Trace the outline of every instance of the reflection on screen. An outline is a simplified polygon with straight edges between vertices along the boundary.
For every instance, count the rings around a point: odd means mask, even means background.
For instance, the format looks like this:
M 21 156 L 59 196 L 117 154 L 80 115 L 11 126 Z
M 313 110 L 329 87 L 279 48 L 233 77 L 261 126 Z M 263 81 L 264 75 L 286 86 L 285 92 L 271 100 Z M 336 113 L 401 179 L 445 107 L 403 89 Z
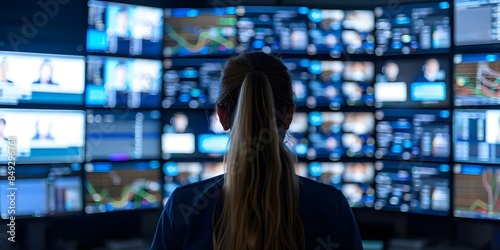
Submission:
M 372 135 L 374 131 L 375 123 L 373 113 L 353 113 L 331 112 L 312 112 L 308 114 L 309 128 L 309 132 L 308 137 L 310 145 L 307 154 L 307 158 L 311 159 L 320 158 L 328 158 L 333 161 L 339 160 L 342 157 L 372 157 L 374 152 L 374 139 Z
M 166 59 L 163 64 L 165 69 L 164 76 L 164 90 L 165 98 L 162 103 L 162 108 L 209 108 L 214 106 L 219 96 L 220 77 L 224 62 L 218 59 L 189 59 L 182 58 L 178 59 Z
M 323 61 L 303 59 L 285 59 L 284 62 L 288 69 L 292 78 L 292 84 L 295 94 L 295 101 L 297 106 L 305 106 L 310 108 L 321 107 L 328 107 L 333 110 L 337 110 L 344 106 L 373 106 L 374 101 L 373 90 L 374 66 L 372 62 L 355 62 L 349 61 L 345 62 L 339 61 Z
M 165 22 L 164 45 L 163 55 L 166 57 L 181 56 L 224 54 L 232 53 L 236 44 L 237 30 L 236 26 L 237 21 L 234 7 L 226 8 L 196 9 L 181 8 L 177 9 L 165 9 Z
M 273 52 L 294 53 L 304 53 L 309 43 L 307 22 L 309 9 L 305 7 L 289 7 L 281 6 L 277 7 L 265 6 L 240 6 L 236 8 L 236 13 L 238 20 L 236 24 L 238 33 L 238 44 L 235 49 L 237 53 L 248 50 L 261 50 L 267 53 Z
M 7 166 L 0 166 L 0 176 L 2 177 L 0 181 L 0 211 L 2 219 L 7 219 L 12 215 L 9 211 L 9 207 L 10 199 L 9 195 L 11 191 L 9 188 L 16 188 L 15 205 L 15 217 L 18 218 L 55 216 L 81 212 L 83 207 L 82 188 L 81 168 L 80 164 L 64 165 L 66 164 L 51 164 L 53 165 L 19 166 L 15 166 L 15 186 L 11 186 L 7 178 L 9 175 Z
M 454 134 L 453 138 L 454 142 L 454 151 L 455 161 L 460 162 L 489 163 L 500 163 L 500 110 L 456 110 L 454 113 Z
M 414 59 L 386 60 L 382 65 L 377 65 L 375 85 L 375 105 L 377 108 L 386 107 L 409 108 L 430 107 L 447 107 L 449 103 L 447 83 L 449 79 L 448 64 L 447 60 L 443 58 L 429 58 L 425 59 Z
M 86 163 L 84 168 L 86 173 L 85 184 L 85 212 L 89 214 L 151 208 L 156 208 L 161 206 L 162 196 L 160 171 L 159 173 L 160 163 L 155 161 L 150 162 L 140 162 L 112 163 L 104 162 Z
M 450 11 L 450 5 L 447 1 L 433 3 L 404 5 L 398 5 L 396 9 L 393 6 L 379 7 L 375 9 L 376 23 L 376 29 L 375 33 L 377 44 L 375 51 L 376 55 L 391 54 L 407 54 L 433 52 L 447 52 L 451 46 Z
M 158 108 L 160 103 L 160 96 L 162 68 L 161 61 L 155 60 L 133 59 L 89 56 L 87 62 L 86 107 L 125 108 Z
M 310 178 L 328 185 L 334 186 L 341 190 L 346 197 L 351 207 L 373 207 L 375 199 L 375 194 L 373 186 L 374 178 L 375 173 L 373 163 L 364 163 L 356 162 L 358 163 L 322 162 L 313 162 L 308 165 L 308 171 Z
M 482 1 L 460 0 L 454 0 L 455 12 L 454 24 L 455 38 L 455 43 L 457 46 L 468 45 L 474 45 L 499 43 L 500 37 L 500 33 L 498 32 L 500 17 L 498 14 L 499 3 L 494 1 Z
M 454 106 L 500 105 L 500 88 L 498 87 L 500 82 L 500 61 L 499 54 L 471 54 L 461 55 L 459 54 L 454 56 L 455 68 L 455 76 L 453 88 L 455 95 Z
M 14 105 L 27 103 L 34 104 L 82 105 L 83 101 L 85 62 L 84 57 L 60 55 L 7 52 L 0 51 L 0 104 L 9 104 Z
M 9 145 L 15 145 L 16 158 L 16 162 L 21 164 L 30 163 L 78 163 L 83 161 L 85 113 L 82 111 L 59 110 L 17 109 L 0 109 L 0 163 L 7 163 L 9 152 Z
M 162 9 L 101 1 L 96 1 L 92 0 L 88 2 L 89 9 L 87 37 L 87 51 L 92 52 L 101 52 L 120 55 L 145 56 L 156 57 L 161 54 L 162 31 L 163 27 L 163 13 Z
M 498 206 L 499 196 L 500 195 L 497 190 L 500 188 L 500 167 L 497 165 L 492 166 L 464 164 L 456 164 L 454 167 L 454 185 L 455 189 L 454 196 L 454 216 L 456 217 L 480 219 L 485 219 L 500 220 L 500 210 Z
M 445 216 L 449 214 L 450 206 L 450 180 L 451 176 L 449 166 L 444 164 L 404 162 L 405 161 L 393 162 L 384 161 L 375 163 L 376 174 L 375 178 L 376 200 L 374 206 L 375 210 L 384 210 L 424 214 L 441 215 Z
M 156 159 L 160 157 L 160 133 L 161 129 L 160 120 L 160 111 L 142 111 L 120 110 L 87 110 L 86 158 L 86 161 L 100 160 L 123 161 L 134 159 Z
M 378 121 L 376 128 L 377 149 L 375 155 L 377 159 L 409 160 L 414 161 L 433 161 L 446 162 L 450 159 L 451 143 L 451 116 L 449 111 L 445 110 L 382 110 L 376 112 L 376 117 Z
M 169 159 L 173 157 L 220 157 L 226 152 L 229 141 L 229 134 L 223 128 L 216 113 L 207 113 L 201 110 L 190 110 L 185 112 L 181 111 L 174 112 L 170 111 L 166 113 L 164 122 L 161 146 L 162 150 L 163 159 Z

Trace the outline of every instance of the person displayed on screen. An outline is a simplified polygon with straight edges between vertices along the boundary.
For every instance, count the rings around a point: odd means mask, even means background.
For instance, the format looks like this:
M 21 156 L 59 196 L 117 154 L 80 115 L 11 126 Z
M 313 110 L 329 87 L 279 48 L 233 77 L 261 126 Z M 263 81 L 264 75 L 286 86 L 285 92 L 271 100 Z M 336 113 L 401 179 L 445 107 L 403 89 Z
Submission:
M 180 112 L 174 114 L 170 120 L 170 133 L 192 133 L 192 130 L 188 127 L 189 123 L 189 119 L 184 113 Z
M 6 126 L 6 120 L 4 118 L 0 118 L 0 142 L 2 141 L 6 141 L 10 140 L 4 135 L 4 133 Z
M 52 125 L 51 121 L 47 118 L 39 118 L 36 123 L 36 133 L 34 137 L 33 136 L 33 140 L 54 140 L 54 138 L 52 134 Z
M 118 37 L 126 38 L 131 36 L 131 33 L 129 23 L 129 14 L 127 10 L 127 8 L 120 8 L 116 14 L 115 24 L 112 30 L 113 34 L 114 35 Z
M 415 82 L 431 82 L 440 81 L 444 80 L 443 74 L 441 69 L 440 68 L 440 64 L 438 60 L 434 58 L 432 58 L 427 60 L 422 68 L 423 73 L 416 78 Z
M 13 81 L 8 79 L 8 74 L 9 66 L 5 58 L 0 62 L 0 84 L 5 83 L 6 83 L 11 86 L 13 86 Z
M 357 182 L 362 183 L 370 181 L 373 177 L 373 169 L 370 168 L 368 164 L 362 163 L 352 163 L 346 169 L 344 173 L 344 180 L 351 182 Z
M 345 78 L 352 81 L 363 82 L 361 81 L 366 81 L 368 77 L 367 78 L 365 66 L 362 62 L 353 62 L 352 64 L 348 64 L 349 66 L 350 67 L 346 67 L 344 75 Z
M 382 68 L 382 74 L 378 74 L 376 78 L 376 82 L 398 82 L 400 81 L 398 77 L 399 75 L 399 65 L 392 61 L 387 61 Z
M 227 60 L 220 82 L 221 90 L 215 109 L 225 130 L 230 130 L 230 138 L 229 149 L 224 158 L 226 173 L 195 184 L 179 187 L 171 194 L 160 217 L 152 244 L 150 249 L 225 249 L 229 250 L 242 249 L 251 250 L 291 249 L 295 250 L 316 249 L 318 245 L 318 239 L 325 239 L 336 244 L 337 248 L 353 250 L 363 249 L 356 221 L 348 202 L 341 191 L 331 185 L 327 185 L 296 175 L 294 163 L 284 143 L 287 131 L 293 119 L 295 109 L 291 79 L 286 67 L 278 57 L 261 52 L 245 52 Z M 204 209 L 196 209 L 202 201 Z M 180 209 L 179 204 L 188 205 Z M 188 214 L 183 211 L 197 211 Z M 197 194 L 193 201 L 193 191 Z
M 39 71 L 39 77 L 35 82 L 34 80 L 33 84 L 39 84 L 44 85 L 42 84 L 51 85 L 58 85 L 58 83 L 55 83 L 52 78 L 53 76 L 53 70 L 54 72 L 53 66 L 49 59 L 45 59 L 40 66 Z

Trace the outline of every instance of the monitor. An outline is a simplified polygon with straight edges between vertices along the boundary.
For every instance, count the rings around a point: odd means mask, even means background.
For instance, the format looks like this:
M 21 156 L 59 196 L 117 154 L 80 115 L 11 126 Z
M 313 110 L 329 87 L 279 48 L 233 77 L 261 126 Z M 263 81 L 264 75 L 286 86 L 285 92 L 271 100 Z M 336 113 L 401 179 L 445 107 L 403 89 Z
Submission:
M 431 53 L 448 52 L 451 46 L 450 7 L 450 3 L 446 1 L 441 2 L 401 5 L 390 5 L 375 8 L 376 26 L 375 36 L 377 45 L 375 51 L 376 55 L 402 54 Z
M 107 53 L 125 56 L 160 57 L 162 49 L 163 11 L 161 8 L 131 5 L 113 2 L 89 0 L 88 5 L 88 19 L 87 40 L 86 47 L 88 52 L 95 53 Z
M 499 3 L 495 1 L 482 1 L 460 0 L 454 0 L 454 23 L 455 45 L 459 46 L 468 45 L 482 45 L 500 43 L 500 38 L 499 25 L 500 17 L 498 14 Z
M 431 57 L 423 58 L 418 57 L 410 59 L 392 59 L 380 61 L 376 67 L 376 76 L 374 88 L 375 100 L 375 107 L 380 108 L 447 108 L 450 104 L 450 98 L 448 93 L 449 83 L 451 78 L 449 70 L 449 65 L 447 57 Z
M 0 105 L 48 104 L 59 105 L 83 105 L 85 62 L 85 58 L 81 56 L 11 52 L 0 51 Z
M 235 11 L 238 18 L 236 23 L 238 36 L 238 43 L 234 51 L 239 52 L 250 50 L 261 50 L 267 53 L 275 52 L 299 54 L 305 52 L 309 44 L 308 27 L 307 25 L 309 8 L 305 7 L 275 6 L 238 6 Z
M 123 58 L 88 56 L 87 61 L 86 90 L 86 107 L 113 108 L 127 108 L 131 109 L 142 108 L 148 108 L 152 109 L 160 107 L 161 98 L 162 70 L 162 62 L 159 60 L 154 60 Z
M 196 58 L 198 59 L 184 58 L 174 58 L 172 59 L 165 59 L 163 64 L 165 69 L 163 78 L 164 82 L 164 98 L 162 104 L 162 108 L 213 108 L 219 96 L 220 77 L 225 61 L 218 59 Z
M 82 212 L 83 206 L 81 165 L 74 162 L 74 164 L 29 165 L 8 166 L 4 165 L 0 166 L 0 174 L 1 178 L 0 183 L 0 213 L 2 219 L 10 219 L 10 216 L 14 216 L 16 220 L 30 218 L 74 215 Z M 15 180 L 10 181 L 8 176 L 14 176 Z
M 164 32 L 164 44 L 163 55 L 166 57 L 178 57 L 206 55 L 216 55 L 229 54 L 233 52 L 237 41 L 237 19 L 235 7 L 226 7 L 224 8 L 208 8 L 194 9 L 188 8 L 166 9 L 164 15 L 165 20 L 164 23 L 165 27 Z
M 375 192 L 373 184 L 374 184 L 375 171 L 373 163 L 365 162 L 312 162 L 308 164 L 308 173 L 311 179 L 312 179 L 325 184 L 334 186 L 341 190 L 348 201 L 351 207 L 373 207 L 375 200 Z
M 322 54 L 326 53 L 335 58 L 340 57 L 341 53 L 346 52 L 350 54 L 364 53 L 373 54 L 375 46 L 373 32 L 375 27 L 373 11 L 357 10 L 350 10 L 346 11 L 337 9 L 311 9 L 308 14 L 309 22 L 308 24 L 310 41 L 307 49 L 307 53 L 312 55 L 320 53 Z
M 456 162 L 471 163 L 500 163 L 500 110 L 455 110 L 454 114 L 453 127 L 454 159 Z
M 455 70 L 455 75 L 453 89 L 455 94 L 454 105 L 457 106 L 483 106 L 500 105 L 500 90 L 499 86 L 500 80 L 500 54 L 458 54 L 454 56 Z
M 202 110 L 190 110 L 184 111 L 180 110 L 176 111 L 169 110 L 165 113 L 164 120 L 163 133 L 161 137 L 161 147 L 163 159 L 180 158 L 202 158 L 211 157 L 218 158 L 224 155 L 227 150 L 229 139 L 229 132 L 224 130 L 216 113 Z
M 4 109 L 0 108 L 0 163 L 4 163 L 11 162 L 12 158 L 8 156 L 14 155 L 16 164 L 66 163 L 79 163 L 83 161 L 84 148 L 85 142 L 84 138 L 85 134 L 85 111 L 69 110 L 16 109 Z
M 499 197 L 498 189 L 500 188 L 500 166 L 495 165 L 455 164 L 454 169 L 454 216 L 462 218 L 500 220 Z
M 424 214 L 445 216 L 449 215 L 451 203 L 450 183 L 451 179 L 450 166 L 446 164 L 431 163 L 404 161 L 379 161 L 375 163 L 375 189 L 376 199 L 373 207 L 377 210 Z
M 161 113 L 158 111 L 135 111 L 126 109 L 124 110 L 87 110 L 86 157 L 86 162 L 106 160 L 112 161 L 145 160 L 152 160 L 160 158 L 160 136 L 161 128 L 160 119 Z
M 406 161 L 428 161 L 447 162 L 450 160 L 451 146 L 451 122 L 452 118 L 449 110 L 415 110 L 391 109 L 389 110 L 377 110 L 375 116 L 377 120 L 376 131 L 376 141 L 377 147 L 375 155 L 377 159 L 403 160 Z
M 84 165 L 85 175 L 85 197 L 85 206 L 84 210 L 86 214 L 91 214 L 131 210 L 144 209 L 152 209 L 162 207 L 162 194 L 160 169 L 160 163 L 156 161 L 142 161 L 140 162 L 101 162 L 87 163 Z
M 283 62 L 287 67 L 292 78 L 292 84 L 295 95 L 295 101 L 297 106 L 302 107 L 314 108 L 319 107 L 328 107 L 333 110 L 337 110 L 343 107 L 352 106 L 373 106 L 374 102 L 373 88 L 374 74 L 374 65 L 372 62 L 360 61 L 336 61 L 300 59 L 284 59 Z
M 374 113 L 364 112 L 321 112 L 315 111 L 309 113 L 308 118 L 309 123 L 308 136 L 310 148 L 309 148 L 306 156 L 308 159 L 325 158 L 333 161 L 337 161 L 343 157 L 373 157 L 375 149 L 375 142 L 373 136 L 375 125 Z

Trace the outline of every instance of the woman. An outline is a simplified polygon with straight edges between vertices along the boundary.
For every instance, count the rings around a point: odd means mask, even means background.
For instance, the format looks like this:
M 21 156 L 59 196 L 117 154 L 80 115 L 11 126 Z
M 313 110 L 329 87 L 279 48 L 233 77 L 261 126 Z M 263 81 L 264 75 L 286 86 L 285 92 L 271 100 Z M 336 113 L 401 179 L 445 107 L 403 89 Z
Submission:
M 345 198 L 338 189 L 295 175 L 294 164 L 283 142 L 295 110 L 291 80 L 286 67 L 279 59 L 261 52 L 248 52 L 232 58 L 227 61 L 221 78 L 220 95 L 217 105 L 217 111 L 223 128 L 230 131 L 230 145 L 225 157 L 226 173 L 204 181 L 179 187 L 172 193 L 160 218 L 151 249 L 215 249 L 219 250 L 336 249 L 362 249 L 358 229 L 351 210 Z

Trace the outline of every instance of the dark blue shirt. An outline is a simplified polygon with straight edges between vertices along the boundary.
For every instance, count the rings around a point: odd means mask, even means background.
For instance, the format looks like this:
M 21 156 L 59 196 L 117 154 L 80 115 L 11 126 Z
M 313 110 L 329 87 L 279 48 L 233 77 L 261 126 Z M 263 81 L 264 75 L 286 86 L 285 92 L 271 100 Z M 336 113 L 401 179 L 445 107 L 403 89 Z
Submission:
M 215 208 L 220 213 L 219 195 L 222 188 L 224 175 L 220 175 L 201 182 L 190 184 L 177 188 L 170 196 L 160 217 L 152 245 L 150 250 L 165 249 L 171 250 L 178 249 L 190 250 L 213 249 L 212 232 L 212 223 Z M 303 222 L 307 250 L 329 250 L 340 249 L 359 250 L 363 249 L 356 222 L 351 209 L 347 201 L 340 190 L 332 186 L 326 185 L 300 176 L 300 211 Z

